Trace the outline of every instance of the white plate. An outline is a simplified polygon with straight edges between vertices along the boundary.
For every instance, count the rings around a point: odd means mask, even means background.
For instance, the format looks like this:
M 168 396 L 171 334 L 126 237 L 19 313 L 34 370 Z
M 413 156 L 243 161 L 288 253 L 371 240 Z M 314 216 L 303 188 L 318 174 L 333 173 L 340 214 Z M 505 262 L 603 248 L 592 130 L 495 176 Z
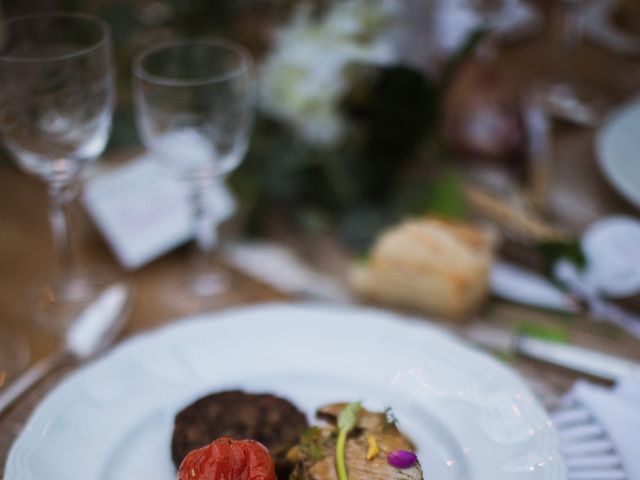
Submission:
M 110 354 L 73 374 L 43 401 L 12 448 L 6 468 L 6 480 L 46 479 L 51 480 L 175 480 L 169 449 L 173 417 L 179 409 L 204 394 L 227 388 L 241 388 L 254 392 L 272 392 L 289 398 L 312 417 L 314 410 L 325 402 L 364 400 L 365 406 L 376 409 L 391 405 L 403 429 L 416 443 L 426 479 L 557 480 L 566 479 L 566 470 L 559 453 L 557 435 L 549 419 L 522 381 L 509 369 L 488 356 L 466 346 L 448 334 L 420 319 L 408 319 L 380 310 L 312 305 L 272 304 L 195 317 L 128 340 Z
M 612 114 L 600 129 L 596 137 L 596 152 L 599 164 L 605 175 L 616 190 L 627 198 L 632 203 L 640 209 L 640 97 Z

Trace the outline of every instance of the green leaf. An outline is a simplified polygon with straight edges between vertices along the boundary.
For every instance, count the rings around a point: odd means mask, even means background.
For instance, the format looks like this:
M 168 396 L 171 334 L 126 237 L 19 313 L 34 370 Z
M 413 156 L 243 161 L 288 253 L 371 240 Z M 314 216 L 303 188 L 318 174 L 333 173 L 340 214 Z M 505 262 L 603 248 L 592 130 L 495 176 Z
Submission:
M 338 418 L 337 423 L 338 427 L 342 430 L 346 429 L 348 433 L 355 427 L 357 420 L 357 415 L 361 407 L 361 402 L 353 402 L 346 407 L 340 414 Z
M 430 191 L 426 192 L 426 203 L 424 206 L 424 212 L 453 220 L 460 220 L 464 218 L 466 214 L 466 208 L 462 186 L 462 181 L 459 175 L 455 171 L 450 171 L 445 173 L 434 183 L 430 187 Z

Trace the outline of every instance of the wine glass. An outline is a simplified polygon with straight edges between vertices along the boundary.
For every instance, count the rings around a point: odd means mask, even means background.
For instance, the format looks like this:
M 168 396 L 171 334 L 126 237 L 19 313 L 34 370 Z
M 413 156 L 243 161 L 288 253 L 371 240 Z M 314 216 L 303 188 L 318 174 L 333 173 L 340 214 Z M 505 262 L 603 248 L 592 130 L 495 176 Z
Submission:
M 239 165 L 248 147 L 253 120 L 253 107 L 255 100 L 255 86 L 251 54 L 242 46 L 226 40 L 179 40 L 150 48 L 140 53 L 133 61 L 133 83 L 137 123 L 143 142 L 165 171 L 184 181 L 190 193 L 194 231 L 198 254 L 193 266 L 184 277 L 177 279 L 166 297 L 176 310 L 186 313 L 202 311 L 219 306 L 224 292 L 228 291 L 230 280 L 217 265 L 214 254 L 217 244 L 216 218 L 208 199 L 213 188 L 219 188 L 227 175 Z
M 47 186 L 50 203 L 49 215 L 59 270 L 44 289 L 39 290 L 33 303 L 35 318 L 40 324 L 61 333 L 103 287 L 105 279 L 98 277 L 76 261 L 69 222 L 70 210 L 79 190 L 79 180 L 83 165 L 101 155 L 109 136 L 115 94 L 110 27 L 99 18 L 83 14 L 51 13 L 18 17 L 4 23 L 0 30 L 0 128 L 5 145 L 21 169 L 43 180 Z

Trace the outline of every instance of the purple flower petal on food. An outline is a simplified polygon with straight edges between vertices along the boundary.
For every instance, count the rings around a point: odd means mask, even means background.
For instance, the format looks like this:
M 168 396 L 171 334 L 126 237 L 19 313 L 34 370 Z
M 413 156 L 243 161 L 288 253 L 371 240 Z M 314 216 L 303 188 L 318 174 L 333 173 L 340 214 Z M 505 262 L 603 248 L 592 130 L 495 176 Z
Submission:
M 387 462 L 392 466 L 399 469 L 403 469 L 412 467 L 417 461 L 417 456 L 413 452 L 404 450 L 397 450 L 387 455 Z

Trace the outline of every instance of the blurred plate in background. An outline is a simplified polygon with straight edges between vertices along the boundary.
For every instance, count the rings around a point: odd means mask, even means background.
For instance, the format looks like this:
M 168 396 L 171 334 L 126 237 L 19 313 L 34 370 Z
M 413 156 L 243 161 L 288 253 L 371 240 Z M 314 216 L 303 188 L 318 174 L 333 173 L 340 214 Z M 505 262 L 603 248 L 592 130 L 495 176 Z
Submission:
M 610 115 L 596 135 L 596 151 L 597 159 L 601 169 L 614 188 L 636 207 L 640 208 L 640 97 L 635 99 Z

